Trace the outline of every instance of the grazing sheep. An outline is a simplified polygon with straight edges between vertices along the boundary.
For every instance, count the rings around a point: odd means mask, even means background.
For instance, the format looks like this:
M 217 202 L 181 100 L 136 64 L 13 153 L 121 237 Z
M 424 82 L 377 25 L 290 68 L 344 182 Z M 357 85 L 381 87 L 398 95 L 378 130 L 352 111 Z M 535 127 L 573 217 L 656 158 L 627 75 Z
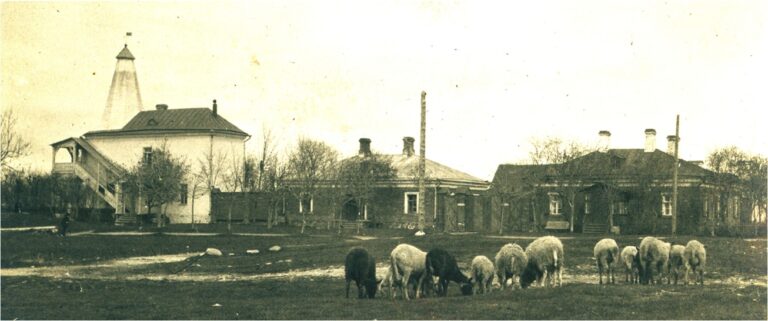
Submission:
M 496 273 L 502 289 L 506 288 L 507 279 L 511 279 L 514 286 L 515 282 L 515 277 L 519 278 L 527 263 L 528 260 L 523 248 L 516 244 L 510 243 L 501 247 L 501 248 L 495 257 Z
M 641 283 L 646 284 L 650 284 L 654 283 L 654 269 L 658 276 L 656 283 L 661 283 L 667 267 L 669 259 L 669 255 L 671 244 L 670 244 L 649 236 L 644 238 L 641 242 L 639 250 L 640 268 L 640 275 Z
M 670 251 L 668 267 L 669 271 L 669 277 L 674 279 L 674 284 L 678 284 L 679 275 L 682 271 L 685 265 L 683 255 L 684 257 L 685 246 L 681 245 L 673 245 Z
M 615 280 L 614 272 L 612 266 L 614 262 L 619 259 L 619 248 L 615 240 L 609 238 L 605 238 L 597 242 L 593 250 L 597 265 L 599 277 L 599 284 L 603 284 L 602 277 L 604 270 L 607 269 L 607 283 L 614 284 Z
M 471 277 L 470 279 L 473 286 L 473 294 L 477 294 L 478 292 L 485 293 L 490 293 L 492 289 L 492 285 L 494 276 L 494 266 L 490 259 L 483 255 L 474 257 L 471 263 Z
M 688 275 L 689 271 L 693 270 L 695 276 L 696 272 L 698 271 L 697 281 L 703 286 L 703 271 L 706 264 L 706 250 L 703 244 L 696 240 L 692 240 L 687 243 L 685 248 L 683 257 L 686 270 L 685 275 L 685 284 L 687 285 L 689 280 Z
M 555 287 L 555 276 L 557 279 L 557 284 L 562 286 L 562 268 L 564 257 L 563 245 L 558 238 L 551 236 L 544 236 L 537 239 L 527 246 L 525 251 L 528 261 L 526 267 L 520 277 L 520 284 L 522 288 L 526 288 L 532 284 L 535 280 L 539 280 L 539 286 L 552 284 Z
M 392 266 L 390 265 L 384 278 L 380 282 L 378 287 L 378 291 L 381 296 L 387 296 L 388 288 L 392 285 L 397 287 L 401 287 L 401 280 L 393 278 Z M 421 279 L 421 274 L 415 274 L 414 272 L 409 280 L 409 286 L 413 288 L 414 293 L 416 292 L 418 283 Z M 421 295 L 426 295 L 427 290 L 435 290 L 430 286 L 437 283 L 433 278 L 425 281 L 424 286 L 421 290 Z M 396 296 L 397 291 L 393 291 L 391 295 Z
M 429 251 L 426 256 L 426 276 L 437 276 L 439 279 L 437 287 L 438 296 L 444 296 L 447 294 L 449 281 L 453 281 L 461 285 L 461 290 L 463 294 L 471 294 L 471 284 L 469 278 L 460 270 L 454 257 L 444 250 L 437 248 Z
M 638 283 L 639 273 L 639 258 L 638 254 L 639 250 L 636 246 L 627 246 L 622 249 L 621 255 L 621 259 L 624 265 L 625 269 L 625 282 L 633 284 Z
M 358 298 L 364 298 L 365 295 L 372 300 L 375 296 L 378 283 L 376 279 L 376 274 L 375 259 L 370 255 L 366 249 L 359 247 L 354 247 L 348 252 L 345 261 L 346 298 L 349 298 L 350 281 L 355 281 L 358 288 Z
M 427 253 L 409 244 L 400 244 L 390 253 L 390 259 L 392 272 L 392 276 L 389 286 L 389 291 L 394 299 L 395 293 L 391 287 L 396 286 L 401 289 L 405 299 L 409 301 L 408 286 L 412 278 L 418 281 L 415 294 L 417 298 L 420 297 L 420 293 L 422 289 L 422 285 L 426 279 L 424 274 L 426 257 Z

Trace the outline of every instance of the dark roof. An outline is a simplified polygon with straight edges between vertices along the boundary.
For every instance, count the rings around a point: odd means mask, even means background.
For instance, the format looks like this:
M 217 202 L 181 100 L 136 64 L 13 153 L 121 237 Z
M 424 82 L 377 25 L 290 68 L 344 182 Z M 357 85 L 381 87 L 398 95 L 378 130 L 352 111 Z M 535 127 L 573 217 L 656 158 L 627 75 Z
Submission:
M 593 175 L 604 176 L 632 176 L 671 177 L 675 163 L 674 156 L 657 149 L 652 152 L 646 152 L 642 149 L 611 149 L 606 152 L 593 152 L 582 157 L 576 159 L 566 164 L 582 168 Z M 683 176 L 695 176 L 702 177 L 715 175 L 715 173 L 699 166 L 681 159 L 678 175 Z
M 448 183 L 454 183 L 462 185 L 467 185 L 479 188 L 488 188 L 489 182 L 483 180 L 463 172 L 431 160 L 425 158 L 425 176 L 427 181 L 438 181 Z M 396 176 L 394 181 L 405 182 L 415 182 L 418 174 L 418 168 L 419 158 L 417 155 L 409 156 L 398 154 L 381 154 L 380 157 L 390 161 L 393 167 L 396 171 Z M 351 159 L 361 156 L 357 155 L 347 159 Z
M 631 178 L 640 177 L 667 178 L 671 179 L 674 167 L 674 156 L 668 154 L 657 149 L 653 152 L 646 152 L 642 149 L 612 149 L 605 152 L 593 152 L 563 164 L 531 165 L 519 165 L 503 164 L 498 167 L 494 177 L 494 185 L 521 186 L 542 182 L 550 178 L 554 178 L 561 175 L 561 170 L 570 166 L 580 177 L 600 179 Z M 690 177 L 709 178 L 718 174 L 692 163 L 681 159 L 678 175 L 682 177 Z
M 557 165 L 550 164 L 542 165 L 525 165 L 501 164 L 498 167 L 493 179 L 493 185 L 499 187 L 512 188 L 510 192 L 526 190 L 530 185 L 544 181 L 549 176 L 556 174 Z
M 118 59 L 123 59 L 134 60 L 135 58 L 132 54 L 128 49 L 126 44 L 116 57 Z
M 183 109 L 153 110 L 140 112 L 129 121 L 122 129 L 116 130 L 106 130 L 87 132 L 85 136 L 94 135 L 113 135 L 133 133 L 156 132 L 211 132 L 247 136 L 249 135 L 225 119 L 220 115 L 214 115 L 211 109 L 207 108 L 187 108 Z

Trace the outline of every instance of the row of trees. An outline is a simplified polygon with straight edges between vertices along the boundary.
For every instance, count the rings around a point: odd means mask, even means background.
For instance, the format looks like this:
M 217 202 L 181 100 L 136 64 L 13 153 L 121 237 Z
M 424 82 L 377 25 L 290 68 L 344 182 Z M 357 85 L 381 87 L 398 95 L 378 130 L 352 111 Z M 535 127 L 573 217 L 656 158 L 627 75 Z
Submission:
M 151 211 L 156 208 L 163 217 L 168 205 L 178 198 L 183 183 L 192 181 L 187 190 L 192 201 L 193 221 L 194 223 L 194 200 L 212 191 L 213 187 L 222 186 L 225 191 L 240 194 L 245 204 L 253 204 L 254 192 L 259 192 L 260 199 L 268 201 L 267 226 L 271 227 L 276 221 L 285 198 L 289 196 L 302 201 L 322 197 L 333 201 L 333 208 L 340 211 L 327 213 L 331 219 L 341 212 L 341 204 L 353 199 L 361 210 L 375 196 L 373 190 L 377 181 L 393 178 L 396 173 L 389 159 L 375 153 L 361 157 L 356 157 L 340 160 L 338 152 L 325 142 L 302 137 L 284 161 L 278 154 L 271 133 L 265 130 L 260 155 L 244 155 L 240 158 L 220 154 L 206 155 L 200 159 L 196 170 L 192 170 L 185 160 L 175 157 L 163 146 L 153 150 L 151 161 L 144 160 L 132 168 L 126 176 L 124 186 L 129 193 L 143 196 L 142 202 Z M 302 233 L 308 222 L 309 204 L 302 204 L 307 208 L 301 212 Z M 233 202 L 226 205 L 228 213 L 228 228 L 231 229 Z M 252 220 L 247 211 L 243 215 L 245 222 Z M 160 227 L 164 220 L 157 220 Z
M 87 218 L 82 210 L 87 207 L 94 208 L 93 204 L 99 202 L 98 197 L 77 177 L 35 172 L 31 172 L 22 169 L 7 172 L 2 178 L 2 211 L 46 213 L 52 215 L 56 213 L 69 213 L 73 219 L 83 219 Z

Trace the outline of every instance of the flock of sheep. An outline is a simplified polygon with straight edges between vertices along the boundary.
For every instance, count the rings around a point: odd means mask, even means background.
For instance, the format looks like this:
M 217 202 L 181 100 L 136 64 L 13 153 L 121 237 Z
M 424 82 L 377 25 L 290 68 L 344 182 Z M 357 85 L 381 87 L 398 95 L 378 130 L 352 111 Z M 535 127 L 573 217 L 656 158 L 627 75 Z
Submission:
M 502 289 L 515 285 L 515 279 L 520 288 L 527 288 L 537 280 L 540 287 L 562 285 L 562 271 L 564 255 L 562 242 L 554 236 L 545 236 L 536 239 L 525 248 L 513 243 L 502 246 L 492 262 L 488 257 L 480 255 L 473 258 L 468 276 L 460 270 L 454 257 L 445 250 L 438 248 L 425 252 L 409 244 L 400 244 L 391 251 L 389 268 L 384 279 L 376 279 L 375 259 L 363 247 L 354 247 L 348 253 L 345 260 L 346 296 L 349 297 L 350 282 L 354 281 L 357 286 L 359 298 L 374 298 L 377 291 L 388 290 L 394 299 L 399 289 L 405 299 L 410 299 L 409 288 L 413 287 L 416 299 L 433 291 L 439 296 L 446 296 L 450 280 L 456 282 L 464 295 L 491 292 L 494 279 L 498 280 Z M 607 275 L 607 283 L 615 283 L 613 266 L 621 264 L 626 271 L 626 283 L 661 283 L 662 275 L 667 275 L 667 283 L 671 283 L 672 277 L 676 285 L 680 274 L 685 269 L 685 283 L 688 284 L 688 273 L 693 271 L 699 284 L 703 284 L 703 269 L 706 262 L 706 251 L 703 244 L 693 239 L 685 245 L 673 245 L 650 236 L 643 238 L 639 246 L 625 246 L 619 256 L 619 247 L 615 240 L 607 238 L 599 241 L 594 248 L 594 256 L 597 262 L 599 283 L 603 285 L 603 273 Z

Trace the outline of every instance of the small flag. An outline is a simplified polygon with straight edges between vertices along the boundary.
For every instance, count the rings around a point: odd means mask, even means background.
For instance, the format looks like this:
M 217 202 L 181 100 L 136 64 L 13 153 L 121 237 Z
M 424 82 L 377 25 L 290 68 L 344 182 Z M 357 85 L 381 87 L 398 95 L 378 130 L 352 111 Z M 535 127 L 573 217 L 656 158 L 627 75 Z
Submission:
M 132 32 L 128 32 L 127 31 L 126 36 L 132 36 Z

